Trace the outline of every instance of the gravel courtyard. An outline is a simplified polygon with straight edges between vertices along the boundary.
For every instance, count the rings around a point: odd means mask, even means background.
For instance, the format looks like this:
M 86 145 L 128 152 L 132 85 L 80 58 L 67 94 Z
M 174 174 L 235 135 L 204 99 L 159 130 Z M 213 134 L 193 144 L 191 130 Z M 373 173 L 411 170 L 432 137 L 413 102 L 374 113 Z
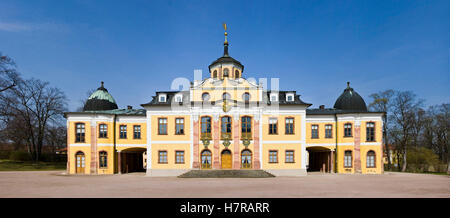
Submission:
M 268 197 L 278 198 L 317 197 L 428 197 L 450 198 L 450 177 L 437 175 L 400 173 L 386 173 L 382 175 L 352 175 L 330 174 L 313 174 L 303 177 L 284 177 L 248 179 L 231 178 L 215 179 L 186 179 L 170 177 L 158 178 L 147 177 L 143 174 L 110 175 L 100 176 L 74 176 L 62 175 L 61 171 L 38 171 L 34 172 L 0 172 L 0 198 L 9 197 L 154 197 L 158 198 L 163 197 L 188 198 L 199 197 L 247 197 L 251 198 Z

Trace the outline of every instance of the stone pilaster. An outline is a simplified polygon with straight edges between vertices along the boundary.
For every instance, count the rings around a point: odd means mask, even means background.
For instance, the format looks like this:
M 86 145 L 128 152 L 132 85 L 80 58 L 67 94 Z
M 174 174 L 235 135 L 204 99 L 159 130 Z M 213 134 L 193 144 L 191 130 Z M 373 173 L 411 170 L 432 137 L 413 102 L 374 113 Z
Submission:
M 260 121 L 255 119 L 254 124 L 254 130 L 253 141 L 254 149 L 253 154 L 254 152 L 253 159 L 253 168 L 256 169 L 260 169 L 260 139 L 259 134 L 260 128 L 259 130 Z
M 213 140 L 214 144 L 213 147 L 214 151 L 213 158 L 213 169 L 220 169 L 219 154 L 220 156 L 219 147 L 219 120 L 214 119 L 213 124 Z
M 91 146 L 90 144 L 91 150 L 90 169 L 90 173 L 93 174 L 97 174 L 98 165 L 97 162 L 98 157 L 97 159 L 98 154 L 97 149 L 97 127 L 96 123 L 92 124 L 91 122 Z
M 239 127 L 239 116 L 237 115 L 236 114 L 234 119 L 233 126 L 233 140 L 234 144 L 233 161 L 233 169 L 240 169 L 240 153 L 239 144 L 240 144 L 239 137 L 240 139 L 239 132 L 240 134 Z
M 360 144 L 360 125 L 355 125 L 354 138 L 354 151 L 355 155 L 354 163 L 355 167 L 354 169 L 356 173 L 361 173 L 361 161 Z
M 200 169 L 199 158 L 199 123 L 198 119 L 193 121 L 193 169 Z

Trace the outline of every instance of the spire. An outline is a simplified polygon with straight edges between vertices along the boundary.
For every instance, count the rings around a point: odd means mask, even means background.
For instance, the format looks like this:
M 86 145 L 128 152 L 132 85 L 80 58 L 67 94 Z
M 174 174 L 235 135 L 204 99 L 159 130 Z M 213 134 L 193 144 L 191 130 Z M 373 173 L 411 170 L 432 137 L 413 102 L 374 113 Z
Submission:
M 105 82 L 101 81 L 101 87 L 104 88 L 104 83 Z
M 350 88 L 350 82 L 347 82 L 347 88 Z
M 222 56 L 227 57 L 229 56 L 228 51 L 228 47 L 227 34 L 228 36 L 227 31 L 227 27 L 226 23 L 223 23 L 223 27 L 225 31 L 224 36 L 225 36 L 224 47 L 224 55 Z

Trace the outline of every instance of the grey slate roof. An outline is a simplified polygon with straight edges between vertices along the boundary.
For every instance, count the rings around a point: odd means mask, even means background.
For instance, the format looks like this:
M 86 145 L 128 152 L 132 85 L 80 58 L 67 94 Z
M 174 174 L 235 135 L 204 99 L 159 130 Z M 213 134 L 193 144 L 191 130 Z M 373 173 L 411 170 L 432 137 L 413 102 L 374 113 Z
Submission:
M 348 81 L 347 86 L 347 87 L 341 95 L 339 96 L 334 105 L 334 108 L 338 109 L 347 110 L 366 112 L 367 110 L 366 104 L 364 100 L 354 89 L 350 87 L 350 83 Z
M 73 112 L 68 112 L 64 113 L 64 116 L 67 117 L 67 114 L 92 114 L 111 115 L 131 116 L 146 116 L 146 110 L 144 109 L 115 109 L 113 110 L 103 110 L 93 111 Z

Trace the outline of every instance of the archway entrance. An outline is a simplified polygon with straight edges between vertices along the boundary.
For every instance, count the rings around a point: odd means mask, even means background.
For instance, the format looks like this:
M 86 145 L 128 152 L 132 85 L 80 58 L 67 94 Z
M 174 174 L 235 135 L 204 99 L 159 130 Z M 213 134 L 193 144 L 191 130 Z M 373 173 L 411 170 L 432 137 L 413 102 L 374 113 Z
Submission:
M 84 174 L 85 172 L 85 156 L 83 152 L 79 151 L 80 152 L 77 152 L 75 156 L 76 156 L 76 173 L 79 174 Z
M 118 154 L 120 154 L 119 163 L 119 172 L 122 173 L 143 172 L 146 170 L 144 166 L 144 163 L 146 163 L 146 159 L 144 157 L 144 153 L 146 152 L 146 148 L 129 148 L 124 150 L 123 150 Z
M 244 169 L 251 169 L 252 167 L 252 153 L 251 151 L 246 149 L 241 152 L 241 168 Z
M 310 172 L 331 172 L 332 164 L 332 160 L 333 158 L 331 154 L 331 150 L 325 147 L 310 147 L 305 149 L 308 151 L 308 164 L 307 171 Z
M 231 169 L 232 167 L 232 158 L 231 151 L 227 149 L 225 150 L 223 150 L 221 154 L 221 163 L 222 169 Z
M 208 150 L 204 150 L 203 152 L 202 150 L 201 157 L 201 165 L 202 169 L 211 169 L 211 162 L 212 156 L 210 151 Z

